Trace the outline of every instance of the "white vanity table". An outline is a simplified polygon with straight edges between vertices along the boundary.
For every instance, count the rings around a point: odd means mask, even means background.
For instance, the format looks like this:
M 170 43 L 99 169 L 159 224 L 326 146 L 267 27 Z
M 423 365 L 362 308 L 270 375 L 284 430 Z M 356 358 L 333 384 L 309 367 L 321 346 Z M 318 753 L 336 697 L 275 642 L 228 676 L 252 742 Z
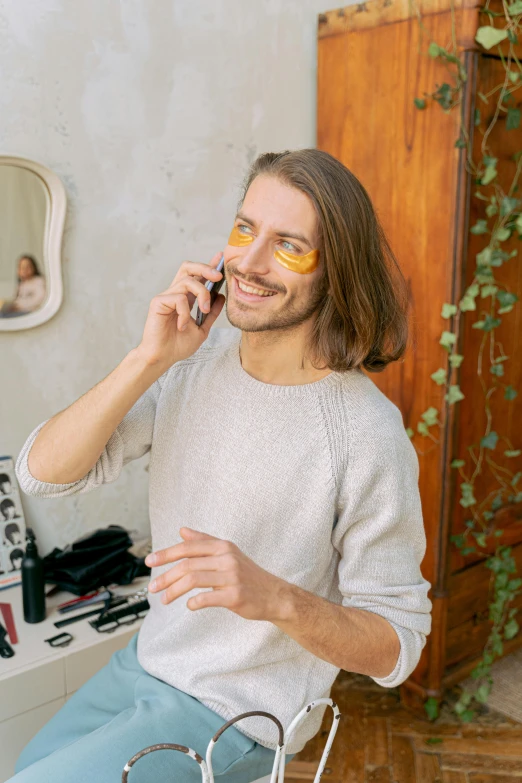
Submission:
M 60 708 L 71 694 L 108 662 L 113 652 L 124 647 L 140 627 L 140 619 L 111 633 L 99 633 L 91 627 L 87 618 L 62 629 L 55 628 L 54 622 L 70 615 L 59 615 L 55 606 L 76 597 L 62 591 L 47 600 L 47 617 L 43 622 L 32 625 L 25 623 L 23 619 L 21 585 L 0 592 L 0 602 L 8 602 L 12 606 L 19 642 L 13 646 L 16 655 L 8 659 L 0 658 L 0 783 L 5 783 L 14 773 L 14 765 L 22 749 L 35 734 Z M 43 640 L 63 632 L 70 632 L 74 639 L 66 648 L 53 648 Z M 147 585 L 150 578 L 142 577 L 127 586 L 120 586 L 114 590 L 119 594 L 130 594 Z

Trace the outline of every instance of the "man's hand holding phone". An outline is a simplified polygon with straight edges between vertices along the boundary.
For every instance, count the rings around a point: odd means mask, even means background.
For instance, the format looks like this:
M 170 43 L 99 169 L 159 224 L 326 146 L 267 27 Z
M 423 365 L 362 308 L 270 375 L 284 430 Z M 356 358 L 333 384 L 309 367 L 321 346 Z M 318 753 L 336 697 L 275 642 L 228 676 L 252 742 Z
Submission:
M 217 269 L 223 256 L 220 251 L 211 260 L 209 264 L 190 262 L 183 263 L 171 284 L 166 290 L 153 298 L 150 304 L 141 344 L 135 349 L 150 365 L 159 365 L 165 371 L 176 362 L 186 359 L 195 353 L 206 339 L 212 326 L 223 308 L 225 297 L 219 293 L 215 298 L 204 284 L 222 282 L 224 277 Z M 205 315 L 201 325 L 197 325 L 196 321 L 190 314 L 196 299 L 200 311 Z

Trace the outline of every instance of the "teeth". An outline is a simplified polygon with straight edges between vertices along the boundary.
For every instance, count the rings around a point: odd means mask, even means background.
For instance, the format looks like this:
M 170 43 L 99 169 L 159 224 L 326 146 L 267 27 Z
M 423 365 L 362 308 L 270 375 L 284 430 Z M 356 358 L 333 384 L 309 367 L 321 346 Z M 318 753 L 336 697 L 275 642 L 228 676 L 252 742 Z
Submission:
M 241 290 L 245 292 L 257 295 L 264 296 L 272 296 L 276 292 L 269 292 L 251 287 L 242 283 L 238 279 L 238 285 Z

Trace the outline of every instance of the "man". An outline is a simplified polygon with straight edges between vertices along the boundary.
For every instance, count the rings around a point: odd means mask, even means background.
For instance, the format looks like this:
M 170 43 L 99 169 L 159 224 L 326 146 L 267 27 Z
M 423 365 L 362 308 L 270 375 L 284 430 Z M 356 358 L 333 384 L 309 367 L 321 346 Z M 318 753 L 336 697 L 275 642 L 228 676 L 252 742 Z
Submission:
M 360 369 L 378 371 L 404 354 L 406 340 L 406 299 L 404 282 L 363 187 L 348 170 L 328 154 L 313 149 L 262 155 L 253 165 L 224 255 L 228 319 L 239 331 L 211 329 L 225 302 L 221 294 L 210 309 L 206 281 L 219 281 L 219 252 L 208 265 L 185 261 L 169 288 L 151 301 L 142 341 L 104 381 L 32 433 L 18 458 L 17 471 L 23 490 L 47 498 L 83 492 L 116 479 L 125 463 L 150 451 L 150 513 L 153 542 L 150 610 L 139 635 L 136 661 L 135 641 L 71 699 L 22 753 L 16 783 L 116 780 L 124 763 L 144 746 L 161 742 L 184 743 L 203 755 L 214 729 L 241 712 L 261 710 L 275 714 L 286 727 L 307 702 L 327 695 L 340 668 L 362 673 L 388 688 L 402 683 L 416 666 L 430 628 L 429 586 L 419 568 L 426 546 L 418 488 L 418 461 L 398 410 Z M 270 772 L 278 733 L 267 719 L 255 716 L 226 731 L 215 769 L 217 779 L 245 783 Z M 132 772 L 136 781 L 161 780 L 168 772 L 184 781 L 200 780 L 194 760 L 166 752 L 148 755 Z M 316 709 L 296 731 L 287 752 L 297 753 L 319 728 L 321 715 Z M 199 328 L 190 314 L 196 298 L 207 319 Z

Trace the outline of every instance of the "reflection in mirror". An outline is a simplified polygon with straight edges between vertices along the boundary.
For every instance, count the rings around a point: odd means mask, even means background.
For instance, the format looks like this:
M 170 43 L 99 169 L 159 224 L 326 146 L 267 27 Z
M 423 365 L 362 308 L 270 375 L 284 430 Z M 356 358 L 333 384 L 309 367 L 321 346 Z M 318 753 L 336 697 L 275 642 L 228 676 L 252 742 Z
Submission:
M 48 320 L 58 309 L 62 301 L 61 262 L 61 241 L 65 212 L 65 193 L 62 183 L 54 173 L 38 163 L 21 158 L 11 157 L 0 157 L 0 331 L 29 328 Z
M 49 208 L 49 196 L 46 186 L 37 174 L 30 170 L 14 166 L 0 166 L 0 318 L 18 317 L 33 312 L 43 306 L 46 298 L 46 275 L 43 267 L 46 225 L 46 219 Z

